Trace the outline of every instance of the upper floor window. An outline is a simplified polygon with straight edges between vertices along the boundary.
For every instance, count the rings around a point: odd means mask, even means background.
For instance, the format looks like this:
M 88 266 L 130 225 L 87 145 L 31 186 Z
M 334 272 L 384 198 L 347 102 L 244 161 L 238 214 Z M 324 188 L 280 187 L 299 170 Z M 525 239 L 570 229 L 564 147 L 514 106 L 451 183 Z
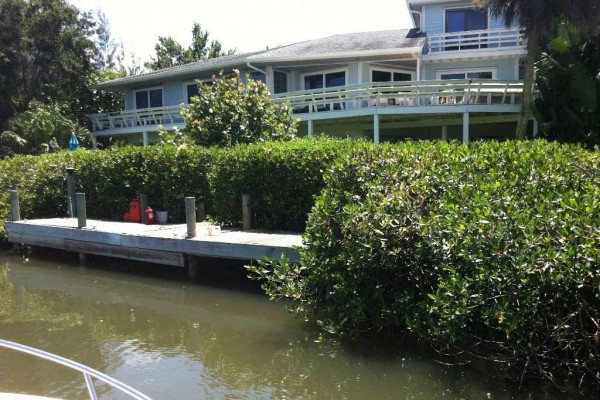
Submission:
M 266 83 L 266 77 L 264 73 L 256 72 L 252 72 L 248 75 L 250 75 L 251 79 L 257 82 L 259 81 L 265 83 Z
M 487 10 L 469 9 L 450 9 L 446 11 L 446 25 L 445 29 L 446 33 L 479 30 L 484 30 L 488 28 L 488 15 Z
M 378 69 L 373 69 L 371 72 L 371 82 L 389 82 L 408 81 L 412 81 L 412 74 L 407 72 L 402 72 L 390 70 Z
M 162 88 L 158 88 L 154 89 L 141 90 L 135 91 L 135 108 L 138 109 L 160 107 L 162 107 L 163 103 L 162 94 Z
M 462 79 L 496 79 L 497 69 L 495 68 L 483 68 L 479 69 L 453 70 L 438 70 L 436 74 L 436 78 L 441 80 Z
M 199 87 L 197 83 L 191 83 L 186 85 L 186 92 L 187 104 L 190 104 L 191 102 L 192 97 L 200 95 L 199 94 Z
M 282 72 L 276 71 L 274 71 L 274 92 L 275 94 L 279 93 L 283 93 L 287 92 L 287 74 Z
M 308 74 L 304 76 L 304 89 L 307 90 L 314 89 L 318 89 L 341 86 L 345 86 L 345 71 L 338 71 L 334 72 L 323 73 L 313 74 Z

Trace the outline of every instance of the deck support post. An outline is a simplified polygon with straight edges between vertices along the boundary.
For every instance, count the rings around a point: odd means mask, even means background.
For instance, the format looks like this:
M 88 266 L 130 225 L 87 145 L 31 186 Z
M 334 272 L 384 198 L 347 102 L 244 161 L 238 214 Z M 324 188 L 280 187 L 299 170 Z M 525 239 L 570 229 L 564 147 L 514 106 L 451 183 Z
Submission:
M 87 263 L 87 254 L 85 253 L 78 253 L 79 259 L 79 264 L 82 265 L 86 265 Z
M 186 219 L 187 229 L 186 238 L 192 238 L 196 236 L 196 208 L 195 197 L 185 197 L 185 203 Z
M 443 141 L 447 141 L 448 139 L 448 127 L 447 125 L 443 125 L 442 128 L 442 139 Z
M 206 216 L 205 203 L 202 201 L 198 203 L 197 208 L 197 221 L 200 222 L 204 222 L 206 218 Z
M 146 218 L 146 213 L 145 211 L 148 206 L 148 202 L 147 195 L 143 194 L 140 194 L 140 203 L 141 213 L 142 223 L 145 224 L 146 224 L 147 219 Z
M 85 193 L 76 193 L 76 204 L 78 223 L 78 228 L 85 228 L 87 223 L 86 208 L 86 202 Z
M 75 187 L 74 168 L 70 166 L 66 167 L 67 177 L 67 198 L 68 218 L 74 218 L 76 213 L 75 194 Z
M 534 118 L 533 121 L 533 138 L 536 139 L 539 137 L 539 125 L 537 119 Z
M 142 135 L 143 141 L 143 146 L 148 146 L 149 143 L 148 138 L 148 133 L 149 132 L 145 131 L 142 133 L 143 137 Z
M 464 112 L 463 115 L 463 135 L 462 140 L 463 138 L 463 143 L 469 143 L 470 139 L 469 130 L 469 112 Z
M 97 148 L 97 139 L 96 137 L 92 135 L 92 149 L 96 150 Z
M 20 213 L 20 207 L 18 194 L 17 190 L 10 190 L 9 193 L 10 197 L 11 213 L 11 221 L 17 221 L 21 220 Z
M 200 264 L 197 257 L 191 255 L 187 255 L 186 258 L 187 269 L 188 273 L 188 277 L 193 280 L 197 280 L 200 276 Z
M 307 121 L 308 127 L 308 135 L 309 137 L 313 137 L 314 135 L 314 124 L 313 120 L 309 120 Z
M 248 194 L 243 194 L 242 197 L 242 203 L 243 225 L 243 230 L 250 230 L 251 228 L 251 218 L 250 199 L 250 195 Z
M 378 114 L 374 114 L 373 119 L 373 141 L 376 145 L 380 143 L 380 117 Z

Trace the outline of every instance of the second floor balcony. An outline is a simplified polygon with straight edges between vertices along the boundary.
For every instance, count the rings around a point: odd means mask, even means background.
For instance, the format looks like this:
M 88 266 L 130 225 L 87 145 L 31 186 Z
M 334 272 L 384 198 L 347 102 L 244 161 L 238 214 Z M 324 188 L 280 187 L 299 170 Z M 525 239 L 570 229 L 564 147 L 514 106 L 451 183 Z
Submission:
M 474 111 L 497 112 L 516 112 L 522 99 L 523 81 L 478 80 L 464 79 L 460 80 L 390 82 L 380 82 L 283 93 L 270 96 L 275 103 L 287 103 L 291 106 L 295 116 L 305 121 L 342 118 L 368 115 L 376 113 L 387 114 L 422 114 L 434 112 L 441 113 L 458 113 L 468 108 Z M 186 125 L 181 115 L 181 105 L 169 106 L 90 115 L 94 136 L 105 136 L 157 130 L 159 124 L 169 129 L 175 126 L 182 128 Z
M 424 59 L 442 59 L 450 57 L 456 57 L 457 53 L 462 53 L 473 52 L 474 54 L 481 53 L 488 53 L 492 55 L 505 53 L 516 54 L 526 54 L 526 38 L 523 30 L 517 29 L 486 29 L 484 30 L 476 30 L 428 35 L 424 49 Z

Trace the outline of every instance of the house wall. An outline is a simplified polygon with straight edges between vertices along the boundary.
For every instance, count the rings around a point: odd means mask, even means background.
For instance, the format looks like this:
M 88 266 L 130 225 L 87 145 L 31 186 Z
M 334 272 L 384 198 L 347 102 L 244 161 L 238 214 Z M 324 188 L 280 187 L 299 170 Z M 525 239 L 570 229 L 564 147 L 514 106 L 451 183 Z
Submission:
M 422 67 L 422 71 L 421 80 L 435 80 L 437 75 L 437 70 L 449 70 L 454 69 L 461 70 L 477 68 L 496 68 L 497 72 L 496 79 L 501 80 L 515 80 L 519 78 L 516 76 L 518 72 L 515 66 L 515 58 L 507 58 L 503 59 L 498 59 L 456 62 L 448 61 L 433 63 L 425 63 Z
M 459 8 L 472 8 L 473 4 L 472 1 L 457 2 L 451 2 L 431 4 L 427 4 L 423 6 L 424 20 L 424 27 L 422 30 L 428 34 L 428 35 L 445 33 L 445 9 L 452 8 L 454 9 Z M 501 20 L 493 18 L 488 15 L 488 21 L 489 29 L 501 29 L 505 27 Z

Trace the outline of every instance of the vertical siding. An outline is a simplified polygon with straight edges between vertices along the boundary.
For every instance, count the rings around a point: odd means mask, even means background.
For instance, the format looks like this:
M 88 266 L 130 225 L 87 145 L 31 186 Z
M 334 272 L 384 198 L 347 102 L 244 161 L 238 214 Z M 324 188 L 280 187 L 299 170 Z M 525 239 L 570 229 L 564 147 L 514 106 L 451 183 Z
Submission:
M 134 107 L 133 94 L 133 90 L 131 89 L 126 89 L 124 97 L 125 97 L 125 110 L 132 110 Z
M 166 82 L 162 87 L 163 91 L 163 106 L 168 106 L 179 105 L 185 101 L 185 96 L 183 92 L 183 82 L 181 81 Z
M 438 70 L 458 69 L 483 68 L 497 68 L 497 74 L 496 79 L 501 80 L 514 80 L 519 78 L 515 74 L 515 58 L 508 58 L 506 59 L 484 60 L 478 61 L 456 62 L 428 63 L 423 66 L 423 75 L 422 79 L 427 80 L 435 80 Z

